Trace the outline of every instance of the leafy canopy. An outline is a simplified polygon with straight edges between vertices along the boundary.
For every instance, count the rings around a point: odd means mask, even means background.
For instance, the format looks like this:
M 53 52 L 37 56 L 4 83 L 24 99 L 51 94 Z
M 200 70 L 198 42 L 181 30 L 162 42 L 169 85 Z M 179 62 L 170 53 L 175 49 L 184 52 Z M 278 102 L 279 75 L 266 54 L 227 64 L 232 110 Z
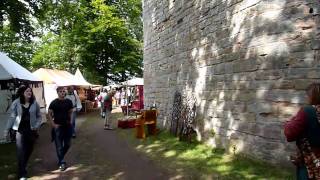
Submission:
M 74 72 L 78 66 L 87 78 L 93 82 L 105 84 L 114 81 L 123 81 L 132 76 L 142 76 L 142 24 L 141 13 L 142 9 L 141 0 L 28 0 L 24 0 L 22 4 L 18 1 L 10 1 L 10 6 L 4 8 L 5 3 L 1 1 L 0 6 L 2 14 L 0 14 L 3 29 L 0 35 L 1 44 L 0 49 L 9 53 L 12 58 L 14 54 L 23 54 L 21 57 L 21 63 L 30 69 L 35 70 L 41 67 L 62 69 Z M 16 17 L 12 12 L 12 8 L 8 8 L 13 7 L 16 9 L 22 7 Z M 10 45 L 4 46 L 7 41 Z M 13 59 L 17 60 L 17 55 Z

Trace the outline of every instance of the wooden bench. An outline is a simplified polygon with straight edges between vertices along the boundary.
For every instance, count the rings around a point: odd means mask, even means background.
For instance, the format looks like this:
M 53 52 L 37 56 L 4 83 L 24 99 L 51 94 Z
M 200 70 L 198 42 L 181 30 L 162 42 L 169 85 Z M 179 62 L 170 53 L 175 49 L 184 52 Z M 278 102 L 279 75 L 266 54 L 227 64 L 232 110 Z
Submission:
M 141 112 L 141 116 L 137 119 L 135 124 L 136 128 L 136 137 L 139 138 L 145 138 L 146 136 L 145 130 L 144 126 L 147 125 L 148 133 L 148 135 L 155 135 L 157 132 L 156 126 L 157 122 L 157 110 L 144 110 Z

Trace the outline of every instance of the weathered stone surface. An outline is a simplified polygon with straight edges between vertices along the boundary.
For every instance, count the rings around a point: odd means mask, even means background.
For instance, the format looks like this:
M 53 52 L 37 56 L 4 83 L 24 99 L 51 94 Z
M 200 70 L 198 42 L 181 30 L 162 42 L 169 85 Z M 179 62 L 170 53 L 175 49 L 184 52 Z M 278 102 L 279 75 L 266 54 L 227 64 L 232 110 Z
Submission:
M 174 1 L 144 0 L 143 6 L 144 30 L 144 56 L 145 108 L 149 108 L 152 103 L 156 102 L 160 110 L 159 125 L 169 129 L 174 92 L 194 94 L 197 99 L 198 128 L 203 141 L 232 150 L 235 145 L 238 152 L 242 152 L 272 162 L 288 162 L 288 156 L 293 150 L 292 145 L 286 143 L 282 130 L 282 124 L 296 113 L 301 104 L 306 103 L 305 89 L 311 82 L 320 82 L 320 34 L 319 1 L 311 1 L 293 0 L 289 1 L 277 0 L 270 1 L 252 0 L 208 1 L 197 0 L 191 1 L 182 0 Z M 214 138 L 210 136 L 211 129 L 218 133 Z M 310 13 L 311 7 L 315 11 Z

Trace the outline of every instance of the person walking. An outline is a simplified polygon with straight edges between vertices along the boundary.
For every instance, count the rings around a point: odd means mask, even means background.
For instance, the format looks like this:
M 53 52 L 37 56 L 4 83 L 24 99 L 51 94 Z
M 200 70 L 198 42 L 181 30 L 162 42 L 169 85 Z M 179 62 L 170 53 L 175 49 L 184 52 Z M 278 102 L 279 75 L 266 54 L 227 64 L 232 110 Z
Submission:
M 78 95 L 73 86 L 70 86 L 66 89 L 68 89 L 68 94 L 67 92 L 66 98 L 72 101 L 73 108 L 71 116 L 72 132 L 72 137 L 75 138 L 76 136 L 76 122 L 77 112 L 79 112 L 80 111 L 82 107 L 79 96 Z
M 115 99 L 115 103 L 116 101 L 115 105 L 118 106 L 120 105 L 120 94 L 119 90 L 116 90 L 115 93 L 115 97 L 114 95 Z
M 56 151 L 58 159 L 58 166 L 60 170 L 61 171 L 65 171 L 67 167 L 64 158 L 69 149 L 71 145 L 72 127 L 71 123 L 71 119 L 72 113 L 74 108 L 71 100 L 65 98 L 66 94 L 64 87 L 58 87 L 57 89 L 58 97 L 50 103 L 48 112 L 50 123 L 51 121 L 53 129 L 52 135 L 53 135 L 52 139 L 54 140 L 56 148 Z
M 102 118 L 105 118 L 104 105 L 104 100 L 107 95 L 107 91 L 106 89 L 102 89 L 102 90 L 99 95 L 98 98 L 98 99 L 100 103 L 100 114 Z
M 13 102 L 10 109 L 10 116 L 6 127 L 5 134 L 7 136 L 10 129 L 14 130 L 16 133 L 16 145 L 18 165 L 18 178 L 21 180 L 27 179 L 27 171 L 26 169 L 29 158 L 33 150 L 34 144 L 38 136 L 38 130 L 40 126 L 42 121 L 39 104 L 36 101 L 33 93 L 32 88 L 27 85 L 23 85 L 19 87 L 17 92 L 18 98 L 15 100 Z
M 320 83 L 314 83 L 309 85 L 306 91 L 308 104 L 300 109 L 297 114 L 284 124 L 284 133 L 286 137 L 288 142 L 296 142 L 298 153 L 291 160 L 297 167 L 296 175 L 298 180 L 315 179 L 320 179 L 320 115 Z
M 115 91 L 112 91 L 108 93 L 106 97 L 105 95 L 104 101 L 104 105 L 105 119 L 104 129 L 107 130 L 112 130 L 113 128 L 113 123 L 111 122 L 111 118 L 112 104 L 112 100 L 115 93 Z

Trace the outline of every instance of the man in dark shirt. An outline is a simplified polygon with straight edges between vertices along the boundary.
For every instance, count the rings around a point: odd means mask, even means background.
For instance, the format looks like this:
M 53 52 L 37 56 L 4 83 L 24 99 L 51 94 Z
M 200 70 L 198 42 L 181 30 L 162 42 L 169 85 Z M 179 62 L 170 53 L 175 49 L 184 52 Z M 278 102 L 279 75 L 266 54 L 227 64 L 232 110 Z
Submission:
M 72 130 L 71 121 L 71 115 L 73 107 L 72 101 L 68 99 L 65 98 L 66 94 L 64 87 L 59 87 L 57 88 L 58 98 L 54 100 L 50 103 L 48 112 L 49 116 L 49 119 L 52 124 L 55 144 L 58 158 L 58 165 L 60 170 L 63 171 L 66 169 L 66 162 L 64 161 L 64 157 L 70 147 L 71 143 Z

